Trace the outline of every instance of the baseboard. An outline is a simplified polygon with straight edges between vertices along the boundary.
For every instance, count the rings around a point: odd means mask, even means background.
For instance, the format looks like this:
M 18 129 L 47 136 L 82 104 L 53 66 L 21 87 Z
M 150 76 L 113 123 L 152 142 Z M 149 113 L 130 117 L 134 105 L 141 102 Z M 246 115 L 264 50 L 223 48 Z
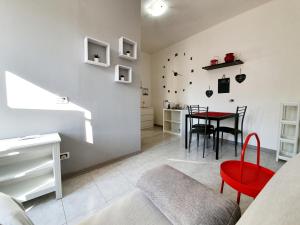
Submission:
M 131 157 L 140 153 L 142 152 L 140 151 L 132 153 L 119 157 L 115 158 L 116 159 L 109 160 L 87 168 L 74 172 L 65 174 L 62 175 L 62 179 L 64 180 L 68 179 L 84 174 L 92 171 L 93 170 L 101 168 L 113 163 L 119 162 L 120 161 Z
M 272 153 L 276 154 L 276 150 L 272 149 L 265 148 L 261 147 L 261 151 L 265 152 Z M 228 142 L 226 143 L 233 144 L 234 146 L 235 142 L 231 140 L 230 140 L 223 139 L 223 142 Z M 257 148 L 257 146 L 248 144 L 248 148 L 251 149 L 256 150 Z M 238 146 L 240 146 L 240 142 L 238 142 Z

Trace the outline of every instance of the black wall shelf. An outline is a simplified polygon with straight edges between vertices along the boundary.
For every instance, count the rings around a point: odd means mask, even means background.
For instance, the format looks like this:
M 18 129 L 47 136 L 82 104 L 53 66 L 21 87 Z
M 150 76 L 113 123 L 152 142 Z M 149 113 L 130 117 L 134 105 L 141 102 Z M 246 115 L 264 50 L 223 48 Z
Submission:
M 202 68 L 202 69 L 207 70 L 212 70 L 226 67 L 233 66 L 237 65 L 244 64 L 244 62 L 240 60 L 235 60 L 235 61 L 228 63 L 222 63 L 214 65 L 203 67 Z

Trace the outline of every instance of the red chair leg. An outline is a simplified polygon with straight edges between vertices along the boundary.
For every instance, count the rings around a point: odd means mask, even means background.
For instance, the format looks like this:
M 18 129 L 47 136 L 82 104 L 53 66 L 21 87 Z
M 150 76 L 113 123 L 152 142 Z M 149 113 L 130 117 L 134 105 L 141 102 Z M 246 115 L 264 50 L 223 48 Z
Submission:
M 239 206 L 240 200 L 241 194 L 242 193 L 238 192 L 237 199 L 237 203 Z
M 223 193 L 224 184 L 224 180 L 222 180 L 221 188 L 220 189 L 220 193 Z

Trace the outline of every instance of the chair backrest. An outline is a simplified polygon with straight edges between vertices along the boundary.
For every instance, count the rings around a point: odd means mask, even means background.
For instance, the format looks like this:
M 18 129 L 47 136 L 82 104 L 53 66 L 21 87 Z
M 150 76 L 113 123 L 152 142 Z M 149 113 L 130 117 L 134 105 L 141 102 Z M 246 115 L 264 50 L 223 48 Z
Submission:
M 243 127 L 245 115 L 246 114 L 247 106 L 238 106 L 236 110 L 236 113 L 238 116 L 239 121 L 241 121 L 240 125 L 241 123 L 241 126 L 240 127 L 243 132 Z
M 206 115 L 205 121 L 205 125 L 207 125 L 208 109 L 208 107 L 202 107 L 199 105 L 191 105 L 187 107 L 188 109 L 188 113 L 190 116 L 194 114 L 201 113 L 206 113 L 203 115 Z M 192 129 L 193 123 L 193 119 L 194 118 L 190 117 L 189 118 L 190 129 Z M 198 118 L 198 123 L 199 125 L 200 121 Z
M 241 160 L 240 158 L 241 163 L 240 170 L 240 181 L 242 184 L 242 180 L 244 165 L 244 159 L 247 147 L 250 140 L 253 135 L 256 139 L 257 143 L 257 160 L 256 164 L 259 169 L 260 165 L 260 140 L 257 134 L 258 133 L 250 133 L 246 138 L 246 140 L 245 140 L 241 154 Z

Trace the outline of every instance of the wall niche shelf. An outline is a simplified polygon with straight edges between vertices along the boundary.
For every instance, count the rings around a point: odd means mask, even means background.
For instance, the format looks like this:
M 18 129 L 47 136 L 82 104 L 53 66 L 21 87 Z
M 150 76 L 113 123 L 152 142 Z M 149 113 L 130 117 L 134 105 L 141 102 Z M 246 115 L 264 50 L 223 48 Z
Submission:
M 124 37 L 121 37 L 119 40 L 119 55 L 120 57 L 125 59 L 132 60 L 132 61 L 137 59 L 137 44 L 136 42 Z
M 125 66 L 121 65 L 116 65 L 115 68 L 115 82 L 124 83 L 132 83 L 132 68 L 130 67 Z
M 108 43 L 101 41 L 95 39 L 90 37 L 85 37 L 84 42 L 84 62 L 90 64 L 105 67 L 109 67 L 110 65 L 110 46 Z M 94 55 L 98 55 L 99 56 L 98 60 L 95 59 Z
M 244 64 L 244 62 L 240 60 L 235 60 L 235 61 L 228 63 L 222 63 L 214 65 L 203 67 L 202 68 L 202 69 L 207 70 L 212 70 L 221 68 L 233 66 L 237 65 Z

